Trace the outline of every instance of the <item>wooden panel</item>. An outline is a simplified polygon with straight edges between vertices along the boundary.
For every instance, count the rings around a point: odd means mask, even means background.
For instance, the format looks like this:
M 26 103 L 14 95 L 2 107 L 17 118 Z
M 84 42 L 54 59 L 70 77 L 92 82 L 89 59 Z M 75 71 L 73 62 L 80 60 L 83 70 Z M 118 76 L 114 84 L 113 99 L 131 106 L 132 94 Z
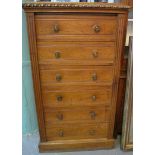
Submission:
M 88 107 L 84 107 L 80 106 L 82 107 L 70 108 L 71 107 L 65 108 L 44 108 L 45 114 L 45 121 L 47 125 L 50 124 L 50 125 L 60 123 L 58 124 L 70 123 L 68 122 L 72 123 L 74 122 L 79 123 L 86 122 L 84 123 L 91 122 L 99 122 L 97 121 L 104 122 L 109 122 L 110 114 L 110 112 L 109 107 L 102 106 Z
M 45 108 L 62 107 L 72 107 L 81 105 L 84 106 L 104 105 L 110 105 L 111 101 L 111 88 L 109 87 L 110 88 L 105 88 L 98 90 L 90 90 L 86 92 L 85 90 L 81 89 L 81 91 L 75 91 L 77 90 L 69 91 L 65 91 L 67 90 L 61 91 L 44 91 L 42 92 L 44 103 L 43 101 L 44 105 Z
M 38 55 L 39 63 L 42 64 L 46 63 L 51 64 L 61 64 L 59 65 L 68 64 L 93 64 L 91 63 L 98 64 L 104 64 L 107 62 L 112 63 L 114 62 L 115 54 L 115 46 L 114 42 L 100 43 L 73 43 L 69 42 L 65 43 L 65 42 L 60 43 L 54 42 L 56 43 L 49 43 L 51 44 L 43 43 L 38 45 Z
M 84 15 L 80 16 L 74 15 L 37 15 L 35 16 L 36 30 L 37 36 L 41 36 L 41 34 L 43 38 L 46 38 L 46 35 L 91 35 L 97 34 L 102 35 L 110 35 L 115 34 L 116 30 L 116 16 L 92 16 Z M 54 29 L 55 27 L 55 31 Z
M 62 125 L 52 126 L 52 128 L 49 127 L 51 126 L 47 126 L 46 129 L 47 136 L 47 140 L 51 141 L 52 140 L 66 140 L 73 139 L 71 140 L 78 139 L 84 139 L 99 138 L 103 138 L 107 137 L 108 130 L 108 124 L 106 123 L 97 123 L 93 124 L 70 124 Z
M 50 70 L 40 70 L 40 75 L 42 84 L 54 83 L 58 83 L 59 85 L 62 83 L 69 83 L 76 82 L 78 85 L 78 82 L 83 82 L 81 83 L 87 82 L 85 83 L 92 82 L 112 82 L 113 78 L 113 67 L 109 66 L 106 67 L 102 66 L 94 67 L 96 66 L 74 67 L 76 66 L 62 67 L 57 66 L 55 67 L 51 67 Z

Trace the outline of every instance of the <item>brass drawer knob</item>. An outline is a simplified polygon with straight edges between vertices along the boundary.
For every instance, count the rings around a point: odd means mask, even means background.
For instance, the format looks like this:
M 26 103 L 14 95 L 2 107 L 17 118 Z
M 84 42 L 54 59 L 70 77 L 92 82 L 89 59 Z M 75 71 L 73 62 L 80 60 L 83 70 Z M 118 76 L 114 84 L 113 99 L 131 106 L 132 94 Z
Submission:
M 61 130 L 60 129 L 59 133 L 58 133 L 60 137 L 63 137 L 64 136 L 64 132 Z
M 63 120 L 63 114 L 57 114 L 56 116 L 58 120 Z
M 96 116 L 96 112 L 92 111 L 90 113 L 91 119 L 95 119 Z
M 96 96 L 94 94 L 92 97 L 93 102 L 94 101 L 96 100 Z
M 95 72 L 92 76 L 92 80 L 95 81 L 97 80 L 97 74 Z
M 94 134 L 95 136 L 96 132 L 95 130 L 91 130 L 90 129 L 89 134 L 93 136 Z
M 94 25 L 93 28 L 96 33 L 100 32 L 100 26 L 96 25 Z
M 93 51 L 92 54 L 93 58 L 97 58 L 98 56 L 98 52 L 97 51 Z
M 63 97 L 61 96 L 57 96 L 57 101 L 62 101 Z
M 57 33 L 58 31 L 59 33 L 59 27 L 56 23 L 53 27 L 53 31 Z
M 55 52 L 55 58 L 58 59 L 62 56 L 61 55 L 60 52 Z
M 61 81 L 62 77 L 61 74 L 56 74 L 56 79 L 57 81 Z

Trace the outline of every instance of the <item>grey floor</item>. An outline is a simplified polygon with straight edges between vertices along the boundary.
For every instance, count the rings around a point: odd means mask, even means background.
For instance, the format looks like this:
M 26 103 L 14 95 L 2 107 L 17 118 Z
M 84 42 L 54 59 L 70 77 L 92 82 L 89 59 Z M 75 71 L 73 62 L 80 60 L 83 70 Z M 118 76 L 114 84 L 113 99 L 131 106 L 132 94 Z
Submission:
M 38 152 L 38 148 L 39 136 L 37 132 L 36 134 L 30 135 L 24 135 L 22 141 L 22 155 L 133 155 L 133 152 L 132 151 L 126 152 L 122 152 L 124 151 L 120 150 L 119 140 L 117 140 L 117 143 L 115 148 L 113 149 L 107 150 L 103 150 L 87 151 L 70 152 L 53 153 L 40 153 Z

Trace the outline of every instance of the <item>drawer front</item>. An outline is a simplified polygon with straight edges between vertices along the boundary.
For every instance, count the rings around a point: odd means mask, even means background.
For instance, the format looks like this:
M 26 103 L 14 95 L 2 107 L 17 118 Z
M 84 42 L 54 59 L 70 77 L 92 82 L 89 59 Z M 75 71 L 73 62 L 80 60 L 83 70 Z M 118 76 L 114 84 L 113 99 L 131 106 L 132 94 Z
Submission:
M 94 43 L 89 44 L 85 43 L 86 44 L 70 43 L 57 43 L 50 45 L 38 45 L 38 53 L 39 63 L 42 64 L 46 63 L 55 64 L 72 64 L 72 63 L 76 64 L 80 63 L 81 64 L 89 64 L 87 63 L 94 64 L 95 64 L 114 63 L 115 51 L 115 46 L 113 42 L 110 43 L 106 43 L 98 44 L 100 43 L 92 44 Z
M 94 124 L 74 124 L 58 125 L 56 126 L 46 125 L 46 133 L 47 139 L 48 141 L 55 140 L 66 140 L 81 139 L 85 139 L 102 138 L 106 138 L 108 135 L 108 128 L 109 124 L 107 123 L 98 123 Z
M 78 123 L 85 122 L 94 122 L 98 121 L 103 122 L 109 122 L 110 120 L 110 112 L 109 107 L 103 106 L 99 106 L 97 107 L 86 107 L 66 108 L 44 108 L 45 116 L 45 120 L 47 124 L 67 123 L 80 122 Z
M 97 66 L 86 67 L 88 66 L 76 67 L 72 66 L 66 67 L 62 67 L 58 66 L 47 70 L 40 70 L 40 75 L 42 84 L 55 83 L 61 84 L 62 83 L 70 83 L 74 82 L 78 83 L 83 82 L 94 82 L 92 83 L 101 82 L 108 82 L 112 83 L 113 79 L 113 67 L 111 66 L 101 66 L 95 67 Z
M 105 15 L 99 16 L 101 15 L 95 16 L 90 16 L 92 17 L 85 15 L 80 16 L 72 15 L 36 15 L 35 18 L 36 31 L 38 36 L 41 35 L 84 35 L 110 35 L 115 34 L 116 30 L 116 16 L 103 16 Z
M 112 92 L 111 88 L 107 89 L 104 88 L 100 90 L 84 91 L 83 91 L 81 87 L 81 91 L 75 91 L 77 90 L 71 91 L 57 91 L 53 92 L 49 91 L 44 91 L 42 92 L 43 100 L 43 104 L 45 108 L 62 107 L 68 107 L 81 106 L 79 105 L 86 106 L 103 105 L 110 105 L 111 103 L 111 98 Z

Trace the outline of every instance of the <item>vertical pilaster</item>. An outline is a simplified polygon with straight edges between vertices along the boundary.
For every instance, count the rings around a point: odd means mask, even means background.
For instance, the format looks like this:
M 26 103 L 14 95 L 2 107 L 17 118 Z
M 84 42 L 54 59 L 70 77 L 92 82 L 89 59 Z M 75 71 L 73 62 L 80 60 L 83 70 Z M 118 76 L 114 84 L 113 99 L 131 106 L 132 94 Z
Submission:
M 36 37 L 35 31 L 34 14 L 34 13 L 29 12 L 31 13 L 26 13 L 27 21 L 27 26 L 29 41 L 30 54 L 31 62 L 32 74 L 33 80 L 33 84 L 35 96 L 35 100 L 37 113 L 38 117 L 38 123 L 39 127 L 40 137 L 41 142 L 45 142 L 46 140 L 46 136 L 44 122 L 44 117 L 42 101 L 41 92 L 40 78 L 39 73 L 38 59 L 37 54 Z

